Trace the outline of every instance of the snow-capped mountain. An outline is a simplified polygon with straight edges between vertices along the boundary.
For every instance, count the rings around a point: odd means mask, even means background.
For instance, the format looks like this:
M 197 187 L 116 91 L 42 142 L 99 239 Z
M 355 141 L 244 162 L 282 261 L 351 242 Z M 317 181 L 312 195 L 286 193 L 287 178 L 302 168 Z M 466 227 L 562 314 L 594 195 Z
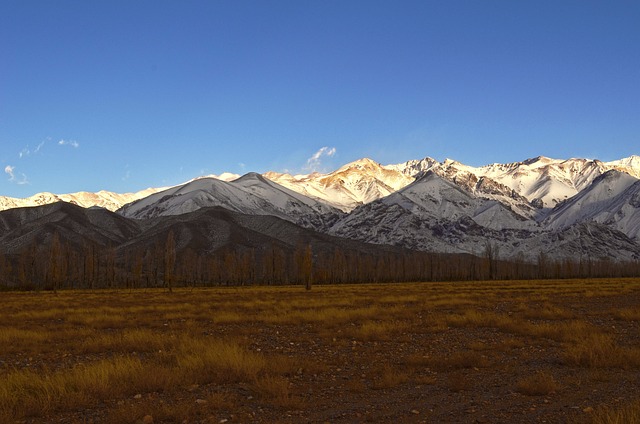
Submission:
M 288 189 L 273 182 L 256 173 L 250 173 L 229 182 L 213 178 L 197 179 L 185 184 L 170 188 L 124 206 L 118 212 L 124 216 L 132 218 L 143 219 L 161 216 L 178 215 L 194 211 L 204 207 L 219 206 L 237 212 L 255 215 L 273 215 L 309 228 L 325 228 L 336 220 L 342 213 L 337 209 Z
M 505 258 L 523 257 L 532 260 L 541 252 L 559 257 L 605 256 L 615 259 L 640 259 L 640 157 L 634 156 L 610 162 L 584 159 L 557 160 L 541 156 L 520 162 L 472 167 L 453 160 L 438 161 L 429 157 L 393 165 L 382 165 L 369 159 L 357 160 L 327 174 L 294 175 L 271 172 L 260 175 L 253 172 L 241 177 L 227 173 L 217 176 L 201 177 L 171 188 L 155 189 L 124 195 L 106 192 L 59 195 L 44 193 L 25 199 L 0 198 L 0 208 L 42 205 L 62 200 L 85 207 L 98 206 L 119 212 L 123 216 L 140 219 L 179 215 L 214 206 L 250 215 L 272 215 L 306 227 L 344 237 L 382 244 L 391 244 L 417 249 L 441 252 L 461 252 L 481 254 L 487 243 L 495 244 Z
M 27 198 L 13 198 L 0 196 L 0 210 L 4 210 L 23 207 L 30 207 L 50 204 L 62 201 L 80 206 L 85 208 L 100 207 L 112 211 L 119 209 L 124 205 L 133 201 L 144 198 L 166 188 L 150 188 L 134 193 L 125 193 L 121 194 L 103 190 L 96 193 L 88 192 L 79 192 L 59 195 L 47 192 L 39 193 Z
M 370 159 L 366 158 L 345 165 L 335 171 L 328 174 L 313 173 L 308 175 L 293 176 L 289 174 L 282 174 L 271 172 L 264 174 L 265 177 L 292 190 L 313 198 L 321 200 L 335 207 L 347 212 L 358 206 L 386 196 L 406 186 L 414 181 L 414 177 L 398 170 L 385 167 Z
M 434 168 L 443 170 L 439 171 L 452 180 L 458 173 L 468 173 L 480 177 L 488 178 L 512 190 L 536 206 L 547 208 L 551 208 L 563 201 L 574 196 L 586 188 L 600 175 L 609 170 L 614 169 L 638 177 L 640 173 L 640 157 L 634 156 L 617 161 L 609 162 L 602 162 L 598 160 L 578 159 L 558 160 L 541 156 L 521 162 L 505 164 L 493 164 L 480 167 L 472 167 L 453 161 L 447 160 Z
M 561 204 L 552 211 L 544 222 L 545 227 L 551 229 L 564 229 L 583 222 L 597 222 L 618 230 L 633 239 L 638 239 L 640 235 L 640 179 L 619 171 L 611 170 L 600 176 L 587 188 L 572 198 Z
M 477 196 L 502 202 L 521 215 L 543 219 L 546 213 L 557 204 L 575 195 L 590 185 L 593 180 L 608 170 L 614 169 L 640 178 L 640 157 L 635 156 L 611 162 L 602 162 L 598 160 L 578 159 L 558 160 L 541 156 L 520 162 L 472 167 L 450 159 L 440 162 L 428 157 L 399 164 L 381 165 L 369 159 L 362 159 L 348 164 L 333 172 L 326 174 L 293 175 L 270 172 L 263 174 L 269 179 L 307 196 L 319 199 L 346 212 L 353 210 L 357 206 L 382 198 L 410 184 L 420 175 L 432 171 L 472 192 Z
M 434 171 L 429 171 L 408 186 L 386 197 L 358 207 L 331 227 L 330 233 L 341 236 L 358 239 L 369 242 L 390 244 L 423 250 L 450 252 L 481 253 L 487 240 L 499 240 L 503 239 L 522 240 L 541 230 L 535 221 L 518 214 L 507 206 L 495 200 L 478 197 Z

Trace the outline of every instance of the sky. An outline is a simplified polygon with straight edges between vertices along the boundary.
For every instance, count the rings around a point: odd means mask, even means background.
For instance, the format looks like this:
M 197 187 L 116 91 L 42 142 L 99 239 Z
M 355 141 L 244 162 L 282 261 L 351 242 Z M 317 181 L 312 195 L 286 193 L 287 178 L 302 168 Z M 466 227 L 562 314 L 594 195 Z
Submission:
M 327 172 L 365 156 L 386 165 L 429 156 L 441 161 L 449 157 L 472 166 L 519 161 L 542 155 L 561 159 L 575 157 L 614 160 L 640 153 L 640 1 L 388 0 L 293 0 L 289 1 L 221 0 L 94 0 L 0 0 L 0 171 L 0 196 L 25 197 L 44 191 L 59 193 L 106 190 L 124 192 L 181 183 L 200 175 L 273 171 L 294 173 Z

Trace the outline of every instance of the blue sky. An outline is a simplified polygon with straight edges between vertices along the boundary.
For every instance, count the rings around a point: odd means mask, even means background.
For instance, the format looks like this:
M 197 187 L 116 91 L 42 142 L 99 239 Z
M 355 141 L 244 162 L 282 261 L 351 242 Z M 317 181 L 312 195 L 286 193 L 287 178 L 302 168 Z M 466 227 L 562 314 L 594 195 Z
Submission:
M 331 170 L 364 156 L 385 164 L 427 157 L 452 158 L 471 165 L 517 161 L 540 155 L 559 158 L 582 157 L 612 160 L 640 153 L 640 1 L 455 1 L 296 0 L 288 1 L 170 1 L 0 0 L 0 167 L 0 195 L 24 197 L 43 191 L 59 193 L 105 189 L 122 192 L 182 182 L 199 175 L 222 172 Z

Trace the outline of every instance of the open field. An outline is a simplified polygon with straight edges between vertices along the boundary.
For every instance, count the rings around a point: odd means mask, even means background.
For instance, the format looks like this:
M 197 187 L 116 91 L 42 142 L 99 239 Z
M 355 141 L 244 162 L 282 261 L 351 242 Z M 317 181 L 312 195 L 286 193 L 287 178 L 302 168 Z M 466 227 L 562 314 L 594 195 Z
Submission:
M 593 280 L 482 282 L 316 286 L 309 292 L 300 287 L 259 287 L 160 290 L 69 291 L 30 293 L 0 292 L 0 422 L 32 422 L 107 423 L 341 422 L 618 423 L 640 422 L 640 280 Z

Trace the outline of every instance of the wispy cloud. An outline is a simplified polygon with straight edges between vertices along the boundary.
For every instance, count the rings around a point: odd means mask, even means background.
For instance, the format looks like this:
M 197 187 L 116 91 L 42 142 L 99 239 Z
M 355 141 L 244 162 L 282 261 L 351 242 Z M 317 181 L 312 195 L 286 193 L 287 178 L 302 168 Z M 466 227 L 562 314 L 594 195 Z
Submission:
M 16 175 L 15 167 L 10 165 L 7 165 L 4 170 L 4 171 L 9 177 L 9 181 L 20 185 L 28 184 L 27 176 L 24 174 Z
M 321 168 L 322 162 L 322 157 L 330 157 L 334 156 L 336 152 L 336 148 L 332 147 L 324 146 L 312 155 L 307 161 L 306 165 L 304 169 L 308 171 L 313 172 L 317 171 Z
M 29 146 L 28 145 L 23 149 L 19 153 L 19 158 L 21 159 L 25 157 L 31 156 L 33 154 L 38 154 L 44 146 L 46 144 L 47 140 L 45 140 L 38 144 L 35 149 L 31 150 Z
M 62 139 L 58 141 L 58 145 L 63 146 L 70 146 L 74 148 L 78 148 L 80 146 L 78 142 L 73 140 L 69 140 L 69 141 Z

